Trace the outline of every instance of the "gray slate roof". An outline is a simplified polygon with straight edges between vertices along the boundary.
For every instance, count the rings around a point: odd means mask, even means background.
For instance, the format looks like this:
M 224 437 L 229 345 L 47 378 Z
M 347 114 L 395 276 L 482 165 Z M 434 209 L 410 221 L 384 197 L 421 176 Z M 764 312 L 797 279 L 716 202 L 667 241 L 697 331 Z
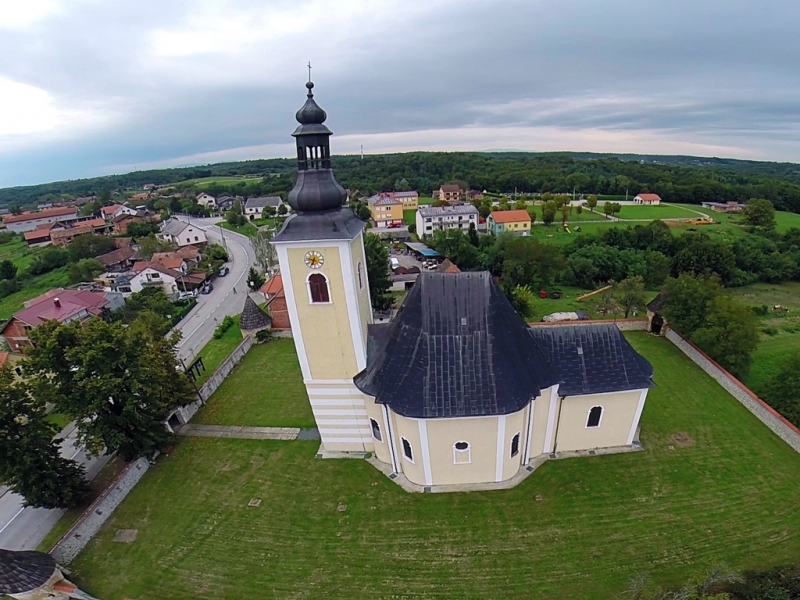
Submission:
M 314 212 L 302 212 L 292 215 L 285 221 L 281 230 L 273 239 L 273 243 L 296 241 L 352 240 L 362 231 L 365 225 L 363 221 L 357 218 L 351 210 L 346 208 L 338 208 L 333 210 Z
M 0 594 L 17 594 L 32 591 L 43 585 L 53 575 L 56 568 L 56 563 L 52 556 L 43 552 L 27 551 L 16 551 L 0 549 Z
M 252 299 L 248 296 L 245 302 L 244 310 L 241 314 L 239 326 L 242 331 L 254 331 L 263 329 L 272 325 L 272 321 L 271 317 L 262 311 Z
M 461 204 L 459 205 L 443 206 L 439 207 L 427 206 L 423 206 L 418 209 L 419 212 L 422 217 L 427 217 L 451 215 L 466 214 L 473 214 L 477 215 L 479 211 L 473 204 Z
M 178 220 L 173 218 L 171 218 L 165 221 L 161 231 L 174 237 L 179 235 L 189 224 L 183 221 Z
M 267 206 L 274 208 L 279 207 L 283 202 L 281 198 L 277 196 L 271 196 L 267 197 L 260 197 L 250 198 L 246 201 L 245 208 L 263 208 Z
M 652 387 L 652 368 L 646 360 L 636 353 L 614 324 L 600 324 L 529 328 L 487 272 L 441 273 L 427 272 L 420 275 L 392 323 L 368 326 L 367 368 L 355 377 L 354 382 L 359 389 L 400 414 L 413 418 L 439 418 L 509 414 L 519 411 L 546 388 L 558 383 L 560 396 L 567 396 L 639 389 Z

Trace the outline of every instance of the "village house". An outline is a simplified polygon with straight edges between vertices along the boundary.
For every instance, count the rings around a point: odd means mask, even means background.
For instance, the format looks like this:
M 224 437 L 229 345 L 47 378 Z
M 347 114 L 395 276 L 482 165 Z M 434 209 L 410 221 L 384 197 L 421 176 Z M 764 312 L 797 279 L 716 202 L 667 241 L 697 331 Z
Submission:
M 417 191 L 398 191 L 394 192 L 390 192 L 396 200 L 400 200 L 403 205 L 403 210 L 416 210 L 419 206 L 419 195 Z
M 392 194 L 383 193 L 371 197 L 367 199 L 371 217 L 377 227 L 382 228 L 399 226 L 403 225 L 403 204 L 401 200 L 395 198 Z
M 140 292 L 147 288 L 159 288 L 168 296 L 172 296 L 179 291 L 178 283 L 181 273 L 155 262 L 137 262 L 133 268 L 135 274 L 130 280 L 130 288 L 133 293 Z
M 198 205 L 213 209 L 216 208 L 216 199 L 211 195 L 202 191 L 201 193 L 197 194 L 196 199 Z
M 95 258 L 105 267 L 106 271 L 111 273 L 127 271 L 132 265 L 132 261 L 136 251 L 131 247 L 122 247 L 101 255 Z
M 259 290 L 264 294 L 266 301 L 266 306 L 272 319 L 272 326 L 273 330 L 291 330 L 291 327 L 282 278 L 279 273 L 268 280 Z
M 435 230 L 458 229 L 466 231 L 471 223 L 477 225 L 479 213 L 477 208 L 471 204 L 437 207 L 429 206 L 421 206 L 416 212 L 416 230 L 418 235 L 431 235 Z
M 463 198 L 464 195 L 462 190 L 458 184 L 445 184 L 440 187 L 438 195 L 438 199 L 449 203 L 460 202 Z
M 167 268 L 172 269 L 184 274 L 188 271 L 188 266 L 186 260 L 176 252 L 159 252 L 153 254 L 150 262 L 158 263 Z
M 640 193 L 634 197 L 633 201 L 636 203 L 646 205 L 658 205 L 661 203 L 661 199 L 659 195 L 652 193 Z
M 31 345 L 29 334 L 30 330 L 49 320 L 56 320 L 62 323 L 67 323 L 79 320 L 85 320 L 93 316 L 118 309 L 124 304 L 124 300 L 120 294 L 59 288 L 47 292 L 25 303 L 26 308 L 14 314 L 3 328 L 0 334 L 13 352 L 20 352 L 26 347 Z
M 161 217 L 157 214 L 145 209 L 140 209 L 130 212 L 123 212 L 114 217 L 113 222 L 113 229 L 116 234 L 123 234 L 127 233 L 128 226 L 133 223 L 155 223 L 159 222 Z
M 159 239 L 177 244 L 180 247 L 195 244 L 205 244 L 207 241 L 206 232 L 193 224 L 173 218 L 169 218 L 162 226 L 162 230 L 156 235 Z
M 515 235 L 528 236 L 531 232 L 532 219 L 527 210 L 508 210 L 506 211 L 493 211 L 487 218 L 487 224 L 489 231 L 496 236 L 509 231 Z
M 270 196 L 268 197 L 261 197 L 249 198 L 244 205 L 244 214 L 251 220 L 263 219 L 265 208 L 269 207 L 275 211 L 284 203 L 279 196 Z
M 702 202 L 701 206 L 716 212 L 727 213 L 739 213 L 744 209 L 745 205 L 734 201 L 729 201 L 727 202 Z
M 26 211 L 19 215 L 7 214 L 2 217 L 8 231 L 18 233 L 22 233 L 35 230 L 41 225 L 53 223 L 65 223 L 78 220 L 78 209 L 75 207 L 58 207 L 34 212 Z

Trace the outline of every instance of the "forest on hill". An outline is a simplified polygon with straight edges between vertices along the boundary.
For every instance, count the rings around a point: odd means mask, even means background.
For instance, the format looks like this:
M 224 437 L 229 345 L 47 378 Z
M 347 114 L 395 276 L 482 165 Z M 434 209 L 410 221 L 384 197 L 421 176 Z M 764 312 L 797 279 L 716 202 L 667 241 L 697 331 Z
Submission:
M 479 153 L 411 152 L 407 153 L 359 156 L 334 156 L 332 160 L 338 179 L 345 187 L 367 193 L 400 189 L 415 189 L 425 196 L 443 183 L 459 181 L 472 188 L 499 193 L 517 191 L 521 193 L 552 192 L 574 192 L 588 194 L 634 195 L 641 192 L 656 192 L 667 202 L 698 204 L 705 201 L 744 201 L 753 197 L 767 198 L 780 210 L 800 212 L 800 164 L 679 156 L 652 156 L 579 153 Z M 0 189 L 0 206 L 29 206 L 54 197 L 98 194 L 101 190 L 139 189 L 146 184 L 166 185 L 213 177 L 264 176 L 263 182 L 228 181 L 214 185 L 218 192 L 254 194 L 288 192 L 293 186 L 295 161 L 291 159 L 265 159 L 190 167 L 141 171 L 125 174 Z

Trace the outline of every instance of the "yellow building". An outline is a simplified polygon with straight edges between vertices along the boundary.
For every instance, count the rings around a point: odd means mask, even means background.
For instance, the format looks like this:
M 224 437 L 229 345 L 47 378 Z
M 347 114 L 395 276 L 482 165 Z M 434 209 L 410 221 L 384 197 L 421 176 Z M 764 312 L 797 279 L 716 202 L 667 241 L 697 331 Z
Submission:
M 372 220 L 375 222 L 376 227 L 381 228 L 399 226 L 403 224 L 403 214 L 404 206 L 402 201 L 394 198 L 392 194 L 380 194 L 368 198 L 368 204 Z
M 304 380 L 321 439 L 320 454 L 373 452 L 395 479 L 430 488 L 452 485 L 502 485 L 548 455 L 636 449 L 640 418 L 652 380 L 652 367 L 632 348 L 614 325 L 568 325 L 529 328 L 487 272 L 421 273 L 393 322 L 373 325 L 361 223 L 344 204 L 347 196 L 330 171 L 329 130 L 323 125 L 326 115 L 314 100 L 310 81 L 308 99 L 297 115 L 298 180 L 288 199 L 295 211 L 272 241 L 277 251 L 292 332 Z
M 525 236 L 530 235 L 532 220 L 530 215 L 527 210 L 509 210 L 505 211 L 495 211 L 491 212 L 487 219 L 487 226 L 490 232 L 496 235 L 505 232 L 510 232 L 516 235 L 520 235 Z

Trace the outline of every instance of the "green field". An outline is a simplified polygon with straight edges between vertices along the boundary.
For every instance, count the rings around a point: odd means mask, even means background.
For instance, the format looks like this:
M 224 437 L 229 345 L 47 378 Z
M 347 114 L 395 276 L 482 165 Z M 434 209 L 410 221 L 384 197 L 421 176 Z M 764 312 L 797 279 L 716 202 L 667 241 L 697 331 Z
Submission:
M 403 210 L 403 217 L 405 225 L 411 225 L 415 223 L 416 210 Z
M 649 205 L 622 205 L 620 212 L 614 215 L 621 219 L 647 219 L 651 220 L 660 219 L 685 218 L 700 218 L 699 214 L 679 205 L 662 204 L 657 206 Z M 596 211 L 602 212 L 603 208 L 601 203 L 597 204 Z
M 418 204 L 421 205 L 429 205 L 433 203 L 434 199 L 431 197 L 424 197 L 420 196 L 418 199 Z
M 229 185 L 237 183 L 258 183 L 262 181 L 264 177 L 256 176 L 220 176 L 216 177 L 211 177 L 191 179 L 159 187 L 166 188 L 173 187 L 178 185 L 183 186 L 193 185 L 199 189 L 205 188 L 212 184 Z
M 289 339 L 281 339 L 254 346 L 231 375 L 227 378 L 192 421 L 204 424 L 289 427 L 313 427 L 315 424 L 301 376 L 293 341 Z
M 26 278 L 23 281 L 24 288 L 0 300 L 0 318 L 8 318 L 18 311 L 24 308 L 24 302 L 42 294 L 54 288 L 63 287 L 69 285 L 69 279 L 66 267 L 62 267 L 45 274 L 39 276 Z
M 96 597 L 148 600 L 287 598 L 489 598 L 602 599 L 620 597 L 633 576 L 646 571 L 658 585 L 679 585 L 719 564 L 738 571 L 792 563 L 800 553 L 800 457 L 666 340 L 635 332 L 628 338 L 655 366 L 657 386 L 650 393 L 641 423 L 644 452 L 548 462 L 513 490 L 431 495 L 407 494 L 363 460 L 315 460 L 318 442 L 185 438 L 172 455 L 157 462 L 71 566 L 76 581 Z M 250 386 L 240 378 L 241 401 L 261 411 L 247 396 L 268 385 L 283 395 L 290 381 L 302 390 L 298 368 L 274 370 L 275 359 L 242 365 L 237 375 L 251 370 Z M 112 542 L 118 529 L 136 529 L 139 537 L 131 544 Z M 278 348 L 287 356 L 291 346 L 266 345 L 266 353 Z M 673 434 L 686 433 L 688 442 L 676 445 Z M 252 497 L 263 500 L 257 509 L 246 505 Z

